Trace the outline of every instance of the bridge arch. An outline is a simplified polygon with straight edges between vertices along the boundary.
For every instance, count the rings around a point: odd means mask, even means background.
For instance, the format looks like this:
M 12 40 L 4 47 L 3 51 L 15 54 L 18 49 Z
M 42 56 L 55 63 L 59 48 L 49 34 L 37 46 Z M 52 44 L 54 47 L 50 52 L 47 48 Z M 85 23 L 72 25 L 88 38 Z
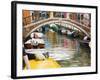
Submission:
M 86 35 L 89 37 L 90 37 L 89 31 L 90 33 L 90 28 L 80 23 L 76 22 L 72 20 L 66 19 L 62 18 L 64 19 L 60 18 L 62 19 L 58 18 L 51 18 L 53 19 L 49 18 L 51 19 L 47 19 L 39 21 L 35 23 L 33 23 L 24 27 L 24 29 L 30 29 L 26 34 L 25 38 L 26 37 L 28 37 L 32 32 L 41 27 L 44 25 L 55 23 L 55 24 L 60 23 L 62 24 L 60 25 L 65 24 L 73 26 L 81 31 Z M 63 26 L 66 27 L 68 26 Z

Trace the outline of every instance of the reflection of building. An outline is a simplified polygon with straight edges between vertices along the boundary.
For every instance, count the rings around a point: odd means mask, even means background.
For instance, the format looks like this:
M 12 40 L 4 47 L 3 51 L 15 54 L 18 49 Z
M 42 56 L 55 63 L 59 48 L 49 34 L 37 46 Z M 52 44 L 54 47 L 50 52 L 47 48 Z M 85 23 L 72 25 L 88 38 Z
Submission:
M 46 36 L 48 40 L 52 45 L 52 47 L 54 47 L 58 45 L 58 38 L 57 33 L 51 30 L 50 29 L 47 33 L 46 31 Z
M 89 13 L 79 13 L 65 12 L 59 12 L 45 11 L 35 11 L 23 10 L 23 25 L 26 25 L 31 23 L 34 22 L 45 19 L 52 18 L 63 18 L 70 19 L 85 25 L 89 27 L 92 25 L 90 25 L 91 23 L 90 24 L 91 16 Z

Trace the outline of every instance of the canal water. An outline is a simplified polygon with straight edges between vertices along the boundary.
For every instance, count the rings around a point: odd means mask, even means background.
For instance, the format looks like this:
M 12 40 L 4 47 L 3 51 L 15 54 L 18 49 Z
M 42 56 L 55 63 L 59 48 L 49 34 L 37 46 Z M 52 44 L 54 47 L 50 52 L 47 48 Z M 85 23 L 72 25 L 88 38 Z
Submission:
M 50 31 L 47 32 L 43 34 L 45 35 L 44 39 L 45 43 L 45 48 L 49 53 L 49 57 L 53 58 L 55 60 L 63 67 L 77 67 L 90 66 L 91 64 L 91 59 L 90 55 L 91 55 L 89 46 L 87 45 L 89 44 L 83 43 L 79 40 L 76 38 L 72 38 L 68 36 L 63 34 L 59 34 L 58 32 Z

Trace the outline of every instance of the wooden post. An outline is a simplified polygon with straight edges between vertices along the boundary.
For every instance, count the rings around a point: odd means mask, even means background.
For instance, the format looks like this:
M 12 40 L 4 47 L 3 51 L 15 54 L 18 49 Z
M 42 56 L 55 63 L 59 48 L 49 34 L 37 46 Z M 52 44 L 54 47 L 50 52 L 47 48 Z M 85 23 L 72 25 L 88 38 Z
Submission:
M 23 58 L 25 62 L 27 70 L 28 69 L 30 69 L 30 64 L 29 63 L 28 56 L 26 54 Z

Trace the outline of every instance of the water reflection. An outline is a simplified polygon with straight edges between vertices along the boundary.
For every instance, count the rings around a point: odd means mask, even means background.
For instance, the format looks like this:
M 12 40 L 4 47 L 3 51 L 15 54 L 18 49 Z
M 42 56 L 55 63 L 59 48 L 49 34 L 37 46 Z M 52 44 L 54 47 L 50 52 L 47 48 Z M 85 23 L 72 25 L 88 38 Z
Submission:
M 78 44 L 77 40 L 68 38 L 66 35 L 62 35 L 56 32 L 53 32 L 49 31 L 45 33 L 45 43 L 46 41 L 45 45 L 47 45 L 44 47 L 48 48 L 47 44 L 48 46 L 48 44 L 51 45 L 51 48 L 59 47 L 72 49 L 76 49 L 79 43 Z M 49 46 L 49 48 L 50 48 L 50 47 Z
M 90 60 L 91 62 L 90 57 L 90 50 L 89 46 L 84 44 L 85 43 L 80 43 L 80 41 L 78 39 L 70 38 L 66 35 L 59 34 L 59 33 L 51 30 L 49 31 L 44 34 L 45 36 L 44 40 L 45 42 L 45 47 L 48 51 L 50 56 L 51 57 L 55 60 L 63 67 L 70 67 L 68 66 L 72 67 L 75 66 L 73 67 L 78 66 L 90 66 Z

